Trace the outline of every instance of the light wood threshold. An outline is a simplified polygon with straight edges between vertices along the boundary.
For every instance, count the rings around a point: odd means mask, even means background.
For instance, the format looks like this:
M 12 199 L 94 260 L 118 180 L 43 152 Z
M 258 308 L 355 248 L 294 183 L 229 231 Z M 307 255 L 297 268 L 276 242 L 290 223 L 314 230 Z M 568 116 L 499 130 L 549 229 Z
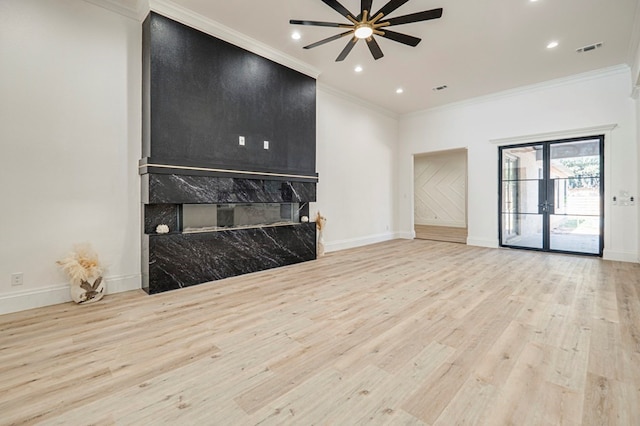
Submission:
M 79 424 L 336 425 L 370 424 L 453 425 L 640 425 L 640 265 L 593 258 L 513 250 L 470 247 L 465 245 L 417 240 L 399 240 L 329 254 L 319 260 L 152 296 L 139 291 L 109 295 L 96 305 L 78 306 L 71 303 L 0 316 L 0 424 Z
M 416 238 L 429 240 L 459 243 L 466 244 L 468 231 L 467 228 L 424 225 L 415 225 Z

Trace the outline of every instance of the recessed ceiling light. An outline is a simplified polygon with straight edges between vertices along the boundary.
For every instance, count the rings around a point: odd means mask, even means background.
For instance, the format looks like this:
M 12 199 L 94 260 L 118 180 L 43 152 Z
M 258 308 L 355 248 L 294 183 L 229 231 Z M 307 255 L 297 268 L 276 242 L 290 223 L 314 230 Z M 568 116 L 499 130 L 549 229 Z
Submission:
M 556 41 L 554 41 L 550 42 L 547 46 L 546 45 L 547 49 L 552 49 L 558 46 L 560 44 Z
M 301 34 L 298 32 L 294 32 L 291 34 L 291 38 L 295 40 L 297 40 L 301 39 Z
M 530 2 L 536 2 L 539 0 L 530 0 Z
M 359 73 L 363 71 L 363 70 L 362 66 L 359 65 L 355 67 L 354 70 L 357 73 Z
M 401 88 L 397 88 L 399 89 L 396 89 L 396 92 L 397 94 L 401 94 L 405 91 Z

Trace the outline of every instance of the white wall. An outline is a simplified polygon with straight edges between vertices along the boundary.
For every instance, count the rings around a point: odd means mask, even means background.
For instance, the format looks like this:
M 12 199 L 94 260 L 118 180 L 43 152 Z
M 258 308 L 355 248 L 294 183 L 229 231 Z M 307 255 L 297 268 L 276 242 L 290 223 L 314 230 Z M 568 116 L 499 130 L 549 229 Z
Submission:
M 0 222 L 0 314 L 70 300 L 66 278 L 54 262 L 66 255 L 76 243 L 90 242 L 108 268 L 106 275 L 109 292 L 140 288 L 140 187 L 136 161 L 140 158 L 141 94 L 141 27 L 139 22 L 79 0 L 3 0 L 0 4 L 0 192 L 3 207 Z M 10 274 L 24 272 L 24 285 L 17 287 L 10 286 Z
M 317 170 L 319 174 L 319 182 L 317 188 L 317 202 L 311 206 L 312 220 L 318 209 L 327 219 L 324 235 L 326 251 L 331 251 L 363 245 L 395 238 L 396 206 L 396 147 L 398 131 L 398 121 L 393 115 L 379 110 L 319 85 L 317 97 Z
M 412 154 L 468 147 L 468 244 L 494 247 L 498 245 L 497 181 L 498 175 L 498 147 L 492 140 L 566 131 L 613 124 L 618 124 L 606 140 L 605 177 L 605 190 L 607 198 L 625 188 L 637 196 L 638 182 L 638 163 L 635 106 L 631 97 L 630 70 L 626 67 L 620 67 L 565 80 L 552 82 L 515 91 L 404 116 L 400 119 L 400 145 L 398 157 L 399 189 L 399 230 L 407 232 L 412 229 Z M 605 258 L 632 261 L 638 260 L 638 207 L 619 207 L 607 202 L 605 212 Z

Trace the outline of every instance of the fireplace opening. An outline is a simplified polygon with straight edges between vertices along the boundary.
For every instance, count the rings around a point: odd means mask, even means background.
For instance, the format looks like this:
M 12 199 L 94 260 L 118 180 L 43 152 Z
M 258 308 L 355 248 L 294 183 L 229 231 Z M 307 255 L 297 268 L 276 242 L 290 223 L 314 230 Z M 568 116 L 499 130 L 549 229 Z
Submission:
M 207 232 L 221 230 L 268 226 L 290 225 L 300 222 L 301 203 L 241 203 L 237 204 L 182 204 L 182 221 L 184 233 Z

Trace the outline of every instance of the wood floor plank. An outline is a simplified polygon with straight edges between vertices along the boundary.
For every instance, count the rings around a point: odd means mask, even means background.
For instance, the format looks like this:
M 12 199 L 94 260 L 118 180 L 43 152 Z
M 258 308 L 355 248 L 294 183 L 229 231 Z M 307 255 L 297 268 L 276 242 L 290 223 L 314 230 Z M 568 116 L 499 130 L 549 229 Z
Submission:
M 526 344 L 531 341 L 535 330 L 532 327 L 513 320 L 496 341 L 477 365 L 475 371 L 475 375 L 487 383 L 497 386 L 503 385 L 506 381 Z
M 494 398 L 496 391 L 496 387 L 477 377 L 470 376 L 450 402 L 440 416 L 434 421 L 433 426 L 464 425 L 479 425 L 483 424 L 485 420 L 483 416 L 490 401 Z
M 640 265 L 592 258 L 503 249 L 493 249 L 424 240 L 397 240 L 328 254 L 318 260 L 150 296 L 140 291 L 109 295 L 95 305 L 79 306 L 69 303 L 0 316 L 0 424 L 156 424 L 269 425 L 274 424 L 499 425 L 640 425 Z
M 587 380 L 587 385 L 585 390 L 584 399 L 585 411 L 582 419 L 584 425 L 629 425 L 636 424 L 640 411 L 640 390 L 638 387 L 615 380 L 611 380 L 601 376 L 589 374 Z

